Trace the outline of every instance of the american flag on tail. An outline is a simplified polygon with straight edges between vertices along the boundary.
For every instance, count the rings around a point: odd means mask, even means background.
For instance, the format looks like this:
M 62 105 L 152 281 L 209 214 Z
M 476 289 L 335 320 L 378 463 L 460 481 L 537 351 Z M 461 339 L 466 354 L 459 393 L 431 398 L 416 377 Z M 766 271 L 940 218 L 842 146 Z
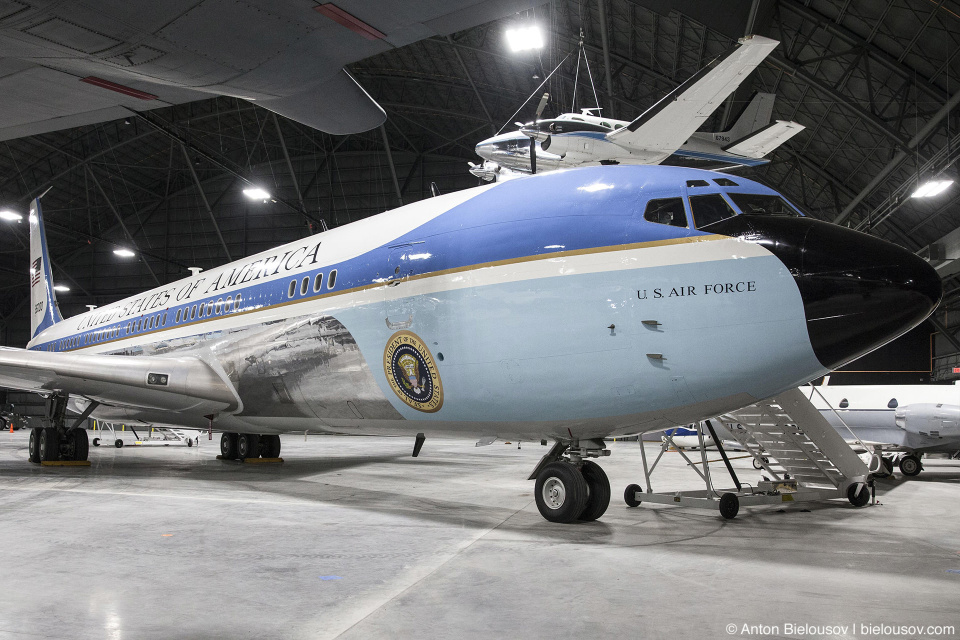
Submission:
M 31 286 L 34 286 L 40 283 L 41 277 L 41 262 L 42 258 L 38 257 L 38 258 L 34 260 L 31 266 Z

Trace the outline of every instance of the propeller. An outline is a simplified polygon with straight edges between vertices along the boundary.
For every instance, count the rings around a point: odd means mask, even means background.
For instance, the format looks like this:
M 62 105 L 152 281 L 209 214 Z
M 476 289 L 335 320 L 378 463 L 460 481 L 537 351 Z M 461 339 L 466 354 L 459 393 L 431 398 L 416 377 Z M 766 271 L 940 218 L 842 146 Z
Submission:
M 539 133 L 539 129 L 537 122 L 541 117 L 543 111 L 549 100 L 549 93 L 545 92 L 541 98 L 536 110 L 533 126 L 528 129 L 535 133 Z M 530 134 L 530 151 L 531 173 L 536 175 L 537 169 L 536 163 L 537 159 L 536 147 L 537 141 L 537 136 Z

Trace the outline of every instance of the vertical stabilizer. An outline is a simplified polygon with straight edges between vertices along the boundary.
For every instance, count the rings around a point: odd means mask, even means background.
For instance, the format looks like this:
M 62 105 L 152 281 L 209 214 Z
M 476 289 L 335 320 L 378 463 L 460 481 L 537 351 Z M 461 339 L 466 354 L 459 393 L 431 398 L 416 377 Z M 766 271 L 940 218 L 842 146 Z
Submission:
M 730 129 L 725 133 L 731 141 L 739 140 L 760 129 L 770 124 L 772 116 L 775 97 L 774 93 L 757 93 L 752 99 Z
M 30 269 L 29 273 L 31 308 L 31 340 L 43 330 L 62 320 L 55 295 L 52 271 L 42 217 L 39 197 L 31 203 L 29 217 L 30 239 Z

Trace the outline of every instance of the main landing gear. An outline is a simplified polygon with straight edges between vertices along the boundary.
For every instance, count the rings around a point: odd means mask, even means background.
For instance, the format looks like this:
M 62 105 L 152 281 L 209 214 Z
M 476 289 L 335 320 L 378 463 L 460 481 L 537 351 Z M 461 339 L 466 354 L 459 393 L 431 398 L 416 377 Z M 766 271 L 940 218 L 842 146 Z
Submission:
M 541 460 L 529 479 L 535 479 L 535 499 L 541 515 L 550 522 L 569 523 L 576 520 L 591 521 L 598 519 L 607 509 L 610 499 L 610 485 L 607 476 L 597 463 L 583 458 L 610 455 L 602 440 L 558 442 Z
M 29 436 L 28 455 L 29 461 L 35 463 L 65 461 L 84 461 L 88 460 L 89 444 L 86 430 L 79 427 L 99 404 L 92 402 L 69 429 L 66 425 L 66 408 L 68 396 L 60 393 L 54 393 L 46 399 L 45 416 L 42 422 L 44 426 L 32 428 Z
M 225 432 L 221 438 L 221 458 L 227 460 L 244 460 L 248 458 L 279 458 L 281 448 L 280 435 L 265 434 L 265 435 Z

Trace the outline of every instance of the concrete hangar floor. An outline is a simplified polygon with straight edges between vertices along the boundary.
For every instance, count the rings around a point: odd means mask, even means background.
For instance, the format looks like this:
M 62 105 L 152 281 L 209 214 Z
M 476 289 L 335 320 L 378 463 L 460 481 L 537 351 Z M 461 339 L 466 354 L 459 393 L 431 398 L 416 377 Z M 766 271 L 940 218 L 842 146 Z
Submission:
M 217 461 L 218 441 L 201 440 L 199 447 L 91 449 L 91 468 L 43 468 L 28 464 L 26 430 L 0 436 L 0 638 L 492 638 L 955 637 L 960 627 L 960 521 L 957 517 L 960 462 L 928 461 L 921 477 L 878 480 L 879 505 L 856 510 L 846 502 L 743 509 L 735 520 L 725 521 L 714 511 L 658 506 L 626 507 L 619 495 L 628 483 L 643 481 L 637 442 L 609 443 L 614 453 L 602 462 L 616 493 L 606 514 L 598 522 L 570 525 L 549 524 L 537 513 L 527 476 L 545 449 L 536 443 L 474 447 L 473 442 L 428 440 L 419 458 L 410 458 L 410 439 L 283 436 L 284 465 L 247 465 Z M 697 480 L 677 455 L 667 456 L 656 490 L 697 488 Z M 922 625 L 953 625 L 953 633 L 865 633 L 860 625 Z M 733 462 L 744 480 L 758 480 L 747 459 Z

